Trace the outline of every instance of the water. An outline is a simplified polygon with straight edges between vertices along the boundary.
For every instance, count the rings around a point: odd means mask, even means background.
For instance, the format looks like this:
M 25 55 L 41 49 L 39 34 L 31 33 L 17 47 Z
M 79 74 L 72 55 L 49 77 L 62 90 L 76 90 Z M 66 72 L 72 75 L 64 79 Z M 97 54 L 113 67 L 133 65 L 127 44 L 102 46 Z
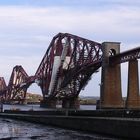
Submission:
M 88 134 L 84 132 L 75 131 L 64 129 L 47 126 L 27 122 L 12 120 L 13 119 L 0 118 L 0 140 L 34 140 L 32 139 L 37 140 L 120 140 L 117 138 L 112 138 L 108 136 L 99 135 L 95 134 Z M 37 110 L 47 110 L 38 106 L 40 105 L 4 105 L 4 109 L 13 109 L 28 110 L 32 110 L 30 109 Z M 80 108 L 82 109 L 95 110 L 96 107 L 95 106 L 87 105 L 86 106 L 82 105 Z M 59 105 L 58 109 L 60 107 Z
M 40 108 L 40 105 L 3 105 L 4 110 L 10 110 L 8 109 L 13 110 L 17 109 L 24 110 L 48 110 L 50 109 Z M 96 108 L 96 106 L 94 105 L 80 105 L 80 110 L 95 110 Z M 58 109 L 62 107 L 60 105 L 59 104 L 57 107 Z
M 80 105 L 80 109 L 83 110 L 96 110 L 96 105 Z

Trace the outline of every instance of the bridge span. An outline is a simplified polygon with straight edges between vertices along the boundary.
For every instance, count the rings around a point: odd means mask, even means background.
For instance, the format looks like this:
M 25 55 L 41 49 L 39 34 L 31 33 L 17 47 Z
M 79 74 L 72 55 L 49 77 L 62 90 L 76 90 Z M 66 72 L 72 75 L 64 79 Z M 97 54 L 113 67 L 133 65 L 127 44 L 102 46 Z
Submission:
M 41 102 L 41 106 L 51 107 L 55 107 L 57 100 L 62 100 L 62 107 L 67 108 L 79 108 L 79 102 L 78 97 L 81 91 L 87 84 L 91 77 L 93 73 L 97 73 L 99 68 L 102 67 L 101 78 L 101 82 L 100 89 L 101 87 L 100 99 L 97 103 L 97 107 L 103 109 L 110 108 L 114 109 L 127 108 L 136 108 L 134 109 L 140 108 L 139 86 L 138 71 L 138 60 L 140 57 L 140 47 L 129 50 L 125 52 L 120 52 L 120 43 L 116 42 L 106 42 L 100 43 L 90 40 L 74 35 L 66 33 L 58 33 L 52 40 L 41 62 L 34 75 L 30 76 L 26 73 L 22 66 L 14 66 L 8 85 L 6 85 L 3 77 L 0 78 L 0 98 L 2 102 L 8 103 L 16 101 L 24 103 L 26 99 L 26 94 L 27 90 L 32 83 L 36 83 L 41 88 L 43 99 Z M 125 62 L 129 62 L 128 73 L 128 85 L 127 98 L 125 102 L 122 97 L 121 82 L 121 68 L 120 64 Z

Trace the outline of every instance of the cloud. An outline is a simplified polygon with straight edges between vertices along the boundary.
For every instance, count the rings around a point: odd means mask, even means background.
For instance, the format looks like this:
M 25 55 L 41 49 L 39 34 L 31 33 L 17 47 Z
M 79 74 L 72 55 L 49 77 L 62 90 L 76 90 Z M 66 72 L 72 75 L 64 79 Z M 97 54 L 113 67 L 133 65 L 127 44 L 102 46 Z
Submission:
M 136 38 L 138 42 L 139 38 L 138 37 L 140 33 L 140 29 L 139 25 L 140 21 L 139 12 L 140 12 L 139 8 L 134 8 L 136 9 L 130 8 L 128 9 L 124 7 L 120 7 L 115 10 L 113 9 L 103 10 L 99 11 L 95 9 L 91 10 L 83 11 L 75 9 L 72 10 L 72 12 L 69 8 L 63 7 L 62 8 L 56 7 L 45 8 L 31 7 L 26 7 L 22 6 L 18 7 L 14 6 L 11 6 L 7 7 L 1 7 L 0 10 L 0 18 L 1 26 L 0 28 L 2 32 L 11 33 L 19 36 L 20 34 L 29 37 L 29 36 L 38 35 L 42 35 L 42 34 L 50 37 L 50 36 L 55 35 L 52 33 L 65 32 L 69 32 L 87 37 L 88 38 L 94 39 L 94 35 L 96 39 L 101 41 L 106 39 L 123 41 L 124 40 L 122 39 L 127 40 L 128 37 L 130 39 L 128 41 L 136 40 Z
M 140 10 L 138 6 L 139 2 L 137 1 L 136 5 L 130 0 L 129 2 L 118 0 L 117 2 L 112 0 L 105 1 L 101 0 L 94 2 L 90 0 L 86 1 L 82 0 L 80 4 L 78 0 L 74 1 L 60 1 L 64 4 L 61 7 L 56 4 L 50 3 L 51 6 L 36 6 L 36 4 L 33 4 L 34 6 L 30 3 L 24 5 L 16 6 L 0 6 L 0 54 L 0 65 L 2 66 L 0 69 L 0 75 L 4 75 L 6 77 L 10 76 L 13 66 L 21 64 L 25 69 L 29 75 L 33 75 L 37 69 L 53 36 L 59 32 L 68 32 L 74 34 L 96 41 L 100 42 L 109 41 L 117 41 L 122 42 L 122 51 L 134 47 L 139 46 L 140 26 L 140 15 L 139 17 Z M 93 82 L 95 85 L 95 87 L 98 87 L 98 93 L 99 91 L 99 81 L 95 80 L 96 81 L 91 81 L 87 89 L 91 89 Z M 83 94 L 93 94 L 88 92 L 90 90 L 86 90 Z M 98 76 L 93 75 L 93 79 L 97 79 Z M 125 73 L 125 68 L 122 69 L 123 73 Z M 68 6 L 68 3 L 71 3 L 71 6 Z M 79 4 L 79 7 L 73 6 Z M 84 6 L 85 3 L 87 3 L 85 7 Z
M 6 56 L 1 56 L 0 59 L 0 64 L 2 67 L 0 69 L 0 76 L 5 78 L 6 79 L 6 83 L 8 84 L 12 71 L 14 66 L 18 65 L 22 65 L 22 66 L 29 76 L 34 75 L 41 61 L 42 57 L 36 56 L 25 56 L 27 57 L 21 56 L 11 56 L 13 57 L 9 56 L 10 57 Z
M 5 5 L 22 6 L 20 5 L 24 6 L 28 6 L 43 7 L 53 7 L 55 6 L 64 7 L 62 6 L 74 8 L 76 7 L 80 8 L 82 7 L 91 8 L 89 7 L 94 8 L 99 8 L 103 9 L 104 7 L 108 7 L 112 8 L 110 7 L 123 6 L 130 7 L 135 6 L 139 7 L 140 2 L 139 0 L 135 0 L 135 2 L 132 0 L 127 1 L 125 0 L 115 0 L 117 1 L 111 0 L 100 0 L 96 1 L 90 0 L 69 0 L 71 1 L 65 0 L 54 0 L 56 1 L 48 0 L 21 0 L 23 1 L 15 0 L 8 0 L 4 1 L 0 1 L 0 5 Z

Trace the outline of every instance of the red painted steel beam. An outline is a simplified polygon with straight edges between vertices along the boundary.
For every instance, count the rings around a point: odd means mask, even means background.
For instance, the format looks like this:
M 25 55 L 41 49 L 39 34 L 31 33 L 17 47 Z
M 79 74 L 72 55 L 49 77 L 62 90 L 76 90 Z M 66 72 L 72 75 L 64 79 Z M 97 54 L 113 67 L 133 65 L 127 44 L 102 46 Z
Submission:
M 10 101 L 17 99 L 18 100 L 25 99 L 26 97 L 26 92 L 27 88 L 24 88 L 26 87 L 22 85 L 25 84 L 26 86 L 26 81 L 27 81 L 29 76 L 28 75 L 25 71 L 22 66 L 17 65 L 17 66 L 14 67 L 10 78 L 7 91 L 6 96 L 6 100 L 7 102 Z
M 23 66 L 15 66 L 13 69 L 9 82 L 8 86 L 6 89 L 5 100 L 10 101 L 20 100 L 19 101 L 26 99 L 26 91 L 29 86 L 34 82 L 36 82 L 41 88 L 43 95 L 43 97 L 48 96 L 51 98 L 55 98 L 56 96 L 60 98 L 62 92 L 65 91 L 66 94 L 65 97 L 73 97 L 78 95 L 83 87 L 85 86 L 90 79 L 92 74 L 98 70 L 101 66 L 102 54 L 101 48 L 101 44 L 81 37 L 74 35 L 66 33 L 58 33 L 52 40 L 34 76 L 29 77 L 25 71 L 22 67 Z M 68 88 L 69 92 L 68 94 L 67 90 Z
M 39 85 L 40 86 L 42 90 L 43 95 L 44 99 L 46 96 L 52 98 L 57 97 L 64 91 L 66 92 L 69 88 L 70 93 L 69 95 L 66 93 L 65 98 L 66 96 L 70 96 L 71 92 L 73 97 L 78 95 L 81 90 L 86 84 L 86 83 L 90 78 L 93 72 L 94 73 L 101 65 L 102 53 L 101 48 L 101 44 L 81 37 L 66 33 L 59 33 L 54 37 L 49 46 L 37 70 L 35 76 L 37 77 Z
M 7 88 L 6 83 L 4 77 L 0 77 L 0 101 L 4 101 L 6 97 L 6 92 Z
M 140 47 L 139 47 L 132 49 L 121 53 L 114 56 L 110 56 L 109 60 L 109 64 L 112 65 L 118 64 L 130 61 L 130 60 L 139 59 L 140 57 Z
M 6 81 L 5 83 L 4 77 L 0 77 L 0 91 L 1 91 L 5 90 L 7 86 L 6 85 Z

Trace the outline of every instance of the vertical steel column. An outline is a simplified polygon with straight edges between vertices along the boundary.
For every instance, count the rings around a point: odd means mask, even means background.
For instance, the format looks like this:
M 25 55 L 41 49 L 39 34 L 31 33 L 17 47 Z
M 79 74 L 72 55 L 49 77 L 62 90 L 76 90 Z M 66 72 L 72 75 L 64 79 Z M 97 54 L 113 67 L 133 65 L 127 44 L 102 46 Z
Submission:
M 128 88 L 127 95 L 126 104 L 126 108 L 140 108 L 140 104 L 139 89 L 139 83 L 138 68 L 138 60 L 131 60 L 130 62 L 129 60 L 128 75 Z
M 104 42 L 102 45 L 103 56 L 102 65 L 101 85 L 101 89 L 100 104 L 99 102 L 100 107 L 98 108 L 123 108 L 124 106 L 123 99 L 122 99 L 121 82 L 121 77 L 120 64 L 119 64 L 112 66 L 109 65 L 109 57 L 110 55 L 114 55 L 120 53 L 120 43 L 114 42 Z

